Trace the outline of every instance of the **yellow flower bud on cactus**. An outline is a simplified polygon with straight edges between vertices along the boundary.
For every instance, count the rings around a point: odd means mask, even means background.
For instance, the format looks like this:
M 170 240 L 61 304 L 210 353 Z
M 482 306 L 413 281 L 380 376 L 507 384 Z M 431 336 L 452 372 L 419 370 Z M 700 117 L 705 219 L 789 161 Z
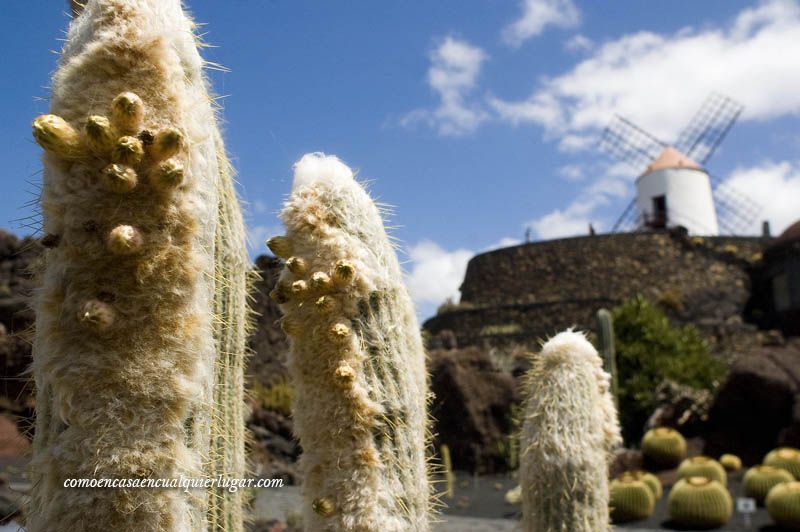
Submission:
M 127 134 L 138 132 L 141 128 L 145 112 L 144 107 L 144 103 L 138 95 L 131 92 L 124 92 L 115 97 L 111 105 L 111 115 L 113 123 L 120 133 Z
M 141 160 L 144 154 L 144 148 L 142 143 L 138 138 L 131 136 L 123 136 L 118 139 L 112 148 L 111 159 L 115 162 L 130 166 L 137 165 Z
M 716 480 L 712 480 L 706 477 L 689 477 L 680 480 L 673 486 L 668 498 L 668 504 L 670 516 L 673 522 L 678 525 L 687 527 L 710 528 L 722 526 L 730 519 L 733 509 L 732 498 L 726 488 Z
M 742 466 L 742 462 L 740 458 L 736 455 L 732 454 L 723 454 L 719 460 L 720 464 L 724 467 L 727 472 L 733 472 L 741 470 Z
M 33 122 L 33 134 L 35 139 L 46 151 L 65 158 L 73 158 L 82 155 L 80 137 L 77 131 L 65 120 L 59 116 L 48 114 L 37 117 Z
M 641 480 L 623 476 L 610 482 L 609 490 L 609 503 L 611 514 L 611 518 L 614 523 L 621 523 L 639 520 L 648 518 L 653 512 L 655 504 L 655 499 L 651 488 Z
M 102 171 L 101 176 L 101 180 L 106 189 L 115 193 L 127 193 L 132 191 L 138 184 L 138 176 L 134 168 L 124 165 L 113 163 L 106 166 Z
M 796 479 L 800 478 L 800 450 L 789 447 L 782 447 L 769 452 L 764 459 L 764 465 L 769 465 L 781 468 L 790 472 L 793 476 Z
M 285 298 L 286 288 L 276 289 L 290 337 L 289 367 L 296 393 L 293 408 L 294 427 L 304 451 L 302 458 L 305 530 L 317 532 L 426 532 L 429 528 L 429 483 L 425 457 L 427 388 L 424 351 L 414 310 L 393 247 L 385 232 L 379 210 L 353 176 L 352 171 L 334 157 L 310 153 L 296 164 L 292 193 L 280 214 L 287 228 L 286 236 L 270 238 L 268 245 L 275 255 L 288 260 L 277 285 L 291 288 Z
M 116 137 L 113 131 L 110 120 L 104 116 L 94 115 L 87 119 L 85 127 L 85 134 L 88 146 L 99 155 L 108 156 L 116 141 Z
M 697 456 L 688 458 L 681 462 L 677 470 L 678 478 L 684 478 L 702 476 L 717 481 L 725 487 L 727 484 L 727 475 L 724 469 L 720 463 L 713 459 L 705 456 Z
M 165 128 L 156 133 L 152 143 L 149 148 L 149 152 L 152 158 L 157 161 L 163 160 L 171 157 L 178 153 L 182 148 L 184 143 L 183 136 L 176 128 Z
M 745 495 L 756 500 L 759 505 L 763 504 L 769 491 L 775 486 L 781 483 L 794 481 L 792 474 L 785 470 L 777 467 L 764 465 L 760 465 L 750 468 L 745 474 L 743 480 L 743 490 Z
M 641 443 L 641 448 L 645 459 L 648 463 L 661 468 L 671 468 L 679 465 L 681 461 L 685 458 L 687 450 L 686 442 L 682 435 L 677 431 L 673 429 L 665 427 L 660 427 L 648 431 L 644 436 Z
M 768 513 L 777 525 L 789 530 L 796 530 L 800 529 L 800 482 L 794 481 L 779 484 L 772 488 L 767 495 L 765 503 Z

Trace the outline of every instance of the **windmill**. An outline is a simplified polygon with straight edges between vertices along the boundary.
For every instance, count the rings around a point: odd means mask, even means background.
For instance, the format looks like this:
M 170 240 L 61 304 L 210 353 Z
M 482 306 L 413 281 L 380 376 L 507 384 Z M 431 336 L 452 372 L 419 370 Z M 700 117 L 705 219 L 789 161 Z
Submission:
M 615 224 L 611 232 L 631 231 L 679 226 L 685 226 L 691 234 L 709 235 L 726 234 L 741 234 L 747 230 L 761 209 L 751 200 L 709 173 L 704 166 L 731 128 L 743 109 L 742 105 L 719 93 L 712 93 L 673 144 L 667 144 L 621 116 L 616 116 L 604 132 L 601 143 L 603 149 L 641 173 L 636 182 L 636 195 Z

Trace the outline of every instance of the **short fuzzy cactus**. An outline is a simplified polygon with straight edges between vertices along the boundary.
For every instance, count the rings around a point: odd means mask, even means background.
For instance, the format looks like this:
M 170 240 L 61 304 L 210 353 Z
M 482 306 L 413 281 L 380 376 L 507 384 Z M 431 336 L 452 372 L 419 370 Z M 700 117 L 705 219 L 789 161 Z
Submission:
M 800 450 L 789 447 L 781 447 L 770 452 L 766 455 L 763 461 L 763 465 L 769 465 L 781 468 L 790 472 L 795 479 L 800 479 Z
M 609 454 L 621 441 L 615 407 L 610 392 L 610 376 L 603 371 L 601 358 L 582 333 L 566 331 L 547 341 L 540 354 L 532 356 L 532 367 L 526 377 L 525 386 L 528 395 L 524 404 L 521 434 L 520 481 L 522 491 L 523 531 L 548 531 L 595 532 L 609 530 L 608 486 L 607 475 Z
M 724 486 L 727 485 L 727 474 L 721 464 L 712 458 L 705 456 L 693 456 L 682 461 L 677 470 L 678 478 L 685 478 L 698 476 L 702 476 L 717 481 Z
M 671 428 L 665 427 L 659 427 L 648 431 L 643 437 L 641 447 L 645 461 L 650 465 L 661 468 L 669 468 L 678 466 L 686 456 L 687 450 L 687 445 L 683 436 L 677 431 Z
M 775 523 L 785 529 L 792 530 L 800 530 L 800 482 L 794 481 L 779 484 L 772 488 L 767 495 L 765 503 L 768 513 Z
M 309 153 L 296 164 L 293 190 L 280 215 L 288 229 L 285 237 L 274 237 L 267 242 L 273 252 L 287 261 L 273 294 L 283 312 L 282 326 L 291 341 L 289 368 L 295 390 L 293 413 L 295 431 L 304 450 L 300 462 L 304 475 L 304 526 L 307 531 L 423 532 L 429 529 L 429 483 L 425 456 L 428 395 L 424 352 L 419 328 L 394 250 L 386 234 L 379 211 L 348 167 L 334 157 Z
M 625 480 L 629 479 L 641 481 L 650 488 L 656 502 L 663 496 L 663 487 L 661 481 L 653 474 L 649 472 L 641 470 L 635 470 L 633 471 L 628 471 L 621 474 L 618 478 L 621 480 Z
M 64 530 L 129 532 L 144 530 L 171 532 L 242 529 L 242 494 L 214 489 L 64 488 L 65 478 L 170 479 L 244 475 L 244 444 L 242 371 L 246 322 L 245 279 L 248 263 L 241 217 L 197 46 L 193 23 L 183 12 L 180 0 L 89 0 L 71 25 L 52 87 L 50 113 L 33 120 L 33 135 L 45 151 L 41 204 L 48 243 L 33 306 L 37 316 L 32 370 L 37 390 L 36 427 L 32 461 L 32 500 L 26 530 L 33 532 Z
M 743 490 L 745 495 L 756 500 L 759 505 L 763 504 L 769 491 L 778 484 L 787 482 L 791 482 L 795 480 L 791 473 L 783 469 L 772 466 L 762 465 L 751 467 L 745 474 L 743 480 Z
M 733 504 L 730 494 L 726 488 L 716 480 L 712 480 L 706 477 L 690 477 L 679 480 L 673 487 L 668 498 L 669 515 L 675 524 L 686 527 L 713 528 L 721 526 L 728 522 L 732 514 Z
M 648 518 L 652 514 L 655 504 L 655 499 L 651 488 L 641 480 L 623 476 L 618 479 L 612 480 L 609 486 L 609 502 L 612 522 L 621 523 L 639 520 Z
M 728 472 L 734 472 L 738 471 L 742 469 L 742 463 L 741 458 L 733 454 L 727 453 L 720 456 L 719 462 L 724 468 Z

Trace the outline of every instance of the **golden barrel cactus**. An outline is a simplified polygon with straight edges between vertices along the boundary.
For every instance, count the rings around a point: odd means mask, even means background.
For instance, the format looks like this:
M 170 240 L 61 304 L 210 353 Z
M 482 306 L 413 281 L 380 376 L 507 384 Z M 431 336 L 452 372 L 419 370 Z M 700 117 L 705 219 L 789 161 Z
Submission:
M 778 484 L 788 482 L 795 481 L 794 477 L 786 470 L 772 466 L 762 465 L 751 467 L 745 474 L 743 480 L 743 491 L 746 496 L 755 499 L 759 505 L 764 504 L 767 495 L 772 488 Z
M 775 523 L 784 528 L 790 530 L 800 530 L 800 482 L 794 481 L 779 484 L 773 487 L 767 495 L 765 503 L 768 513 Z
M 790 472 L 796 480 L 800 477 L 800 450 L 789 447 L 781 447 L 768 453 L 763 460 L 763 464 L 781 468 Z
M 668 498 L 668 504 L 670 516 L 673 522 L 681 526 L 703 528 L 715 528 L 724 525 L 731 517 L 733 509 L 732 499 L 727 489 L 717 481 L 704 477 L 690 477 L 680 480 L 673 486 Z
M 641 480 L 637 480 L 630 476 L 623 476 L 612 481 L 609 486 L 609 503 L 612 522 L 621 523 L 645 519 L 652 514 L 655 504 L 655 498 L 651 487 Z
M 734 472 L 742 470 L 742 463 L 741 459 L 736 455 L 727 453 L 720 456 L 719 462 L 724 468 L 728 472 Z
M 677 472 L 679 478 L 686 478 L 696 476 L 703 476 L 717 481 L 725 487 L 727 484 L 727 474 L 721 464 L 712 458 L 705 456 L 695 456 L 683 460 L 679 466 Z
M 670 468 L 678 466 L 686 456 L 687 451 L 687 447 L 685 439 L 679 432 L 674 429 L 666 427 L 659 427 L 648 431 L 643 437 L 641 447 L 645 461 L 650 464 L 660 468 Z

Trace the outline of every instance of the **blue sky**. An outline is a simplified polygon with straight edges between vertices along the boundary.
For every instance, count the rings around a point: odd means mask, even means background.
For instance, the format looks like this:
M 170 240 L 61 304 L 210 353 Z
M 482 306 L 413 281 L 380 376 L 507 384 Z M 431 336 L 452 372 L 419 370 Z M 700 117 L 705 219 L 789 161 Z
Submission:
M 800 1 L 667 0 L 663 1 L 496 0 L 370 1 L 337 2 L 288 0 L 190 0 L 186 3 L 214 48 L 205 49 L 205 58 L 231 70 L 210 73 L 216 92 L 224 96 L 227 144 L 238 172 L 255 254 L 265 251 L 263 239 L 281 230 L 276 213 L 290 188 L 292 163 L 311 150 L 335 154 L 357 170 L 379 200 L 394 205 L 393 233 L 405 244 L 401 254 L 421 316 L 429 316 L 446 297 L 456 297 L 466 262 L 476 252 L 522 239 L 527 227 L 536 239 L 584 233 L 590 221 L 600 230 L 609 229 L 632 196 L 634 172 L 596 150 L 600 132 L 617 111 L 664 139 L 672 139 L 712 90 L 725 93 L 745 105 L 745 112 L 708 165 L 711 171 L 763 206 L 760 215 L 779 231 L 800 215 L 800 38 Z M 0 79 L 0 156 L 6 162 L 4 195 L 0 196 L 0 225 L 22 234 L 30 232 L 14 220 L 34 213 L 25 204 L 34 198 L 40 151 L 30 138 L 30 119 L 47 111 L 47 87 L 68 18 L 61 2 L 51 0 L 6 1 L 0 25 L 3 75 Z

